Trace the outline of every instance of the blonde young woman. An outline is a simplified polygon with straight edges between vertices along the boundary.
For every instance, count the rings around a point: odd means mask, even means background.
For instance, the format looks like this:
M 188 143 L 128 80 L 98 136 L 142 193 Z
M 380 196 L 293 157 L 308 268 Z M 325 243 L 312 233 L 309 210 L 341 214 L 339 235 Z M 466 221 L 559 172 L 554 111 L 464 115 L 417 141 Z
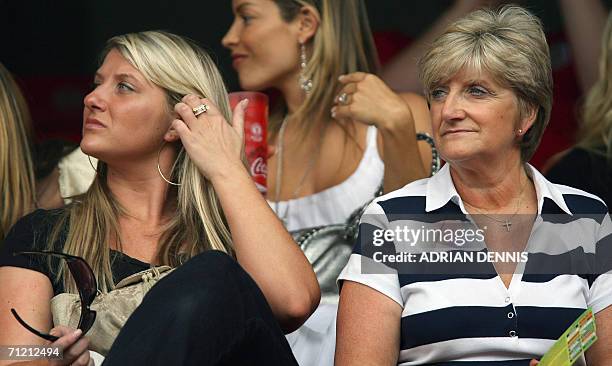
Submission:
M 42 340 L 22 327 L 9 312 L 12 307 L 35 329 L 52 332 L 61 338 L 52 344 L 65 347 L 63 360 L 49 361 L 53 365 L 87 365 L 89 360 L 87 335 L 52 323 L 50 303 L 52 297 L 75 289 L 65 267 L 54 261 L 37 261 L 35 257 L 10 255 L 13 251 L 48 248 L 83 257 L 93 267 L 101 293 L 108 293 L 124 277 L 155 265 L 165 264 L 179 268 L 154 287 L 123 328 L 106 358 L 105 365 L 168 365 L 276 363 L 291 364 L 295 362 L 280 329 L 290 331 L 300 326 L 318 304 L 319 290 L 312 268 L 255 187 L 241 161 L 242 131 L 245 102 L 236 107 L 231 124 L 227 96 L 223 82 L 214 64 L 201 48 L 178 36 L 162 32 L 143 32 L 111 38 L 103 54 L 104 60 L 94 76 L 95 88 L 84 99 L 82 151 L 100 160 L 95 181 L 88 191 L 63 210 L 34 212 L 17 223 L 7 238 L 0 262 L 0 344 L 41 344 Z
M 612 90 L 610 86 L 612 82 L 612 14 L 610 14 L 602 37 L 601 52 L 599 63 L 599 77 L 590 91 L 585 101 L 582 114 L 582 122 L 579 129 L 576 146 L 569 150 L 561 153 L 552 159 L 557 161 L 547 173 L 547 177 L 554 182 L 580 188 L 598 195 L 607 203 L 609 211 L 612 205 Z
M 378 62 L 363 0 L 232 0 L 234 21 L 221 43 L 231 51 L 241 87 L 247 90 L 276 89 L 280 94 L 278 103 L 272 106 L 269 144 L 273 153 L 268 164 L 268 202 L 296 238 L 309 229 L 345 223 L 354 212 L 374 198 L 382 182 L 388 192 L 430 174 L 431 148 L 425 143 L 417 144 L 416 133 L 430 131 L 426 100 L 414 94 L 396 95 L 375 74 Z M 339 243 L 336 247 L 316 247 L 322 243 L 315 240 L 302 248 L 313 264 L 322 288 L 322 305 L 299 332 L 289 338 L 300 365 L 324 365 L 332 363 L 335 332 L 335 316 L 338 292 L 335 281 L 350 252 Z

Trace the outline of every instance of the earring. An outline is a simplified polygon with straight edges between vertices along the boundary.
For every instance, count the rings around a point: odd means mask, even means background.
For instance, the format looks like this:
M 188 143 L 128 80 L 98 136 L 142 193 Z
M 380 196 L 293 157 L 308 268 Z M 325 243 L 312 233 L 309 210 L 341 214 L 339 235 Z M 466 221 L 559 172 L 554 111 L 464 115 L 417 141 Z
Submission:
M 97 163 L 95 168 L 93 164 L 93 162 L 92 164 L 91 157 L 88 155 L 87 154 L 88 160 L 90 165 L 96 173 L 97 174 L 99 174 L 99 172 L 97 168 Z
M 308 78 L 306 74 L 307 62 L 306 48 L 304 43 L 300 43 L 300 70 L 301 68 L 299 79 L 299 83 L 300 87 L 306 94 L 310 94 L 313 88 L 313 84 L 312 80 Z
M 523 130 L 519 128 L 518 131 L 519 135 L 522 135 L 523 131 Z
M 158 151 L 157 158 L 157 169 L 159 174 L 164 181 L 171 185 L 177 186 L 181 186 L 181 183 L 178 183 L 172 182 L 164 176 L 161 170 L 159 161 L 160 155 L 162 149 L 166 143 L 165 140 L 160 147 Z

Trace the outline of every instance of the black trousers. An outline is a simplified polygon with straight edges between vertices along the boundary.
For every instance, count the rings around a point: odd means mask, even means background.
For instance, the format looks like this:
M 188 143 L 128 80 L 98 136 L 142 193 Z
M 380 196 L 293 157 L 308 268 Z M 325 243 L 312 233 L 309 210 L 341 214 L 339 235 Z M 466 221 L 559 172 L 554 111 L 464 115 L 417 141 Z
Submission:
M 145 297 L 142 303 L 130 317 L 118 336 L 104 362 L 103 366 L 204 365 L 298 365 L 287 342 L 262 293 L 250 276 L 230 256 L 218 251 L 208 251 L 193 258 L 157 283 Z

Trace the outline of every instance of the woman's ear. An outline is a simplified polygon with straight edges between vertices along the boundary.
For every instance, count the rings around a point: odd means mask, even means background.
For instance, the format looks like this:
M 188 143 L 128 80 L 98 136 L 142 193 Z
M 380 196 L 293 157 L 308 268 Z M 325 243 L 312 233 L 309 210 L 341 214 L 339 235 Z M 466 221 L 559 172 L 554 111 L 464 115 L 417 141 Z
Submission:
M 522 134 L 521 135 L 527 132 L 533 125 L 534 124 L 538 114 L 538 110 L 539 110 L 538 106 L 529 106 L 529 108 L 525 113 L 521 119 L 520 121 L 519 130 L 519 131 L 523 132 L 518 134 Z
M 165 142 L 170 143 L 178 141 L 180 138 L 180 137 L 177 131 L 172 127 L 170 127 L 163 137 Z
M 301 9 L 299 13 L 296 18 L 297 18 L 299 28 L 298 33 L 298 39 L 300 44 L 304 44 L 313 38 L 317 31 L 320 25 L 320 16 L 317 10 L 313 7 L 308 5 L 304 5 Z

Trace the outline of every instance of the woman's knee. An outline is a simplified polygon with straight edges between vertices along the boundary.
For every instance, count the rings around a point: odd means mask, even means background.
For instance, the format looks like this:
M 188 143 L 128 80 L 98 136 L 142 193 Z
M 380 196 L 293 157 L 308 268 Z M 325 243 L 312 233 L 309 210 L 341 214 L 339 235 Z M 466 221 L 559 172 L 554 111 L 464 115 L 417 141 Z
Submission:
M 191 275 L 196 275 L 203 276 L 215 274 L 225 274 L 229 275 L 234 274 L 237 272 L 243 271 L 239 264 L 228 254 L 217 250 L 207 250 L 195 256 L 176 269 L 181 272 L 187 272 Z
M 206 251 L 192 258 L 160 281 L 152 288 L 147 297 L 159 298 L 165 301 L 169 300 L 187 312 L 192 308 L 213 307 L 223 305 L 227 306 L 241 297 L 241 290 L 245 281 L 248 276 L 235 260 L 225 253 L 218 251 Z

